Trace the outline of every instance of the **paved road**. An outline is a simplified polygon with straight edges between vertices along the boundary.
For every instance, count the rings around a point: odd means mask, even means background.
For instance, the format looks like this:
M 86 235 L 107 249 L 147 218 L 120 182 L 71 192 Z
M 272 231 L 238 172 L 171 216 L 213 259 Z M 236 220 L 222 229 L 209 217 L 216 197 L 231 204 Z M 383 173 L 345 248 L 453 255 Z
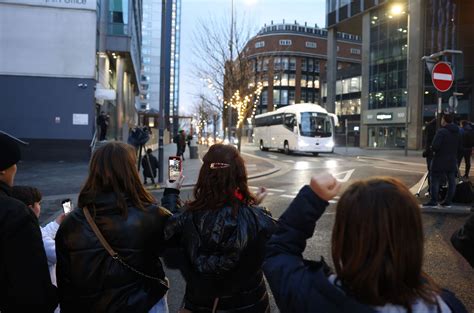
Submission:
M 302 185 L 307 184 L 312 174 L 325 171 L 337 175 L 338 178 L 346 181 L 344 188 L 353 180 L 374 176 L 388 175 L 397 177 L 409 186 L 415 185 L 423 175 L 425 169 L 424 164 L 392 162 L 334 155 L 322 155 L 315 157 L 308 155 L 293 155 L 287 156 L 277 152 L 264 152 L 256 150 L 252 147 L 246 146 L 244 152 L 271 160 L 281 167 L 280 171 L 272 175 L 249 181 L 252 189 L 262 185 L 268 188 L 270 193 L 263 204 L 270 209 L 275 217 L 280 216 Z M 469 312 L 474 312 L 474 296 L 472 289 L 474 282 L 474 272 L 465 261 L 461 259 L 451 247 L 449 243 L 449 238 L 453 231 L 462 225 L 467 216 L 463 215 L 438 214 L 423 214 L 426 238 L 425 269 L 441 285 L 455 292 L 467 306 Z M 311 259 L 319 259 L 321 255 L 327 260 L 331 260 L 330 253 L 330 238 L 334 217 L 336 198 L 319 221 L 315 234 L 308 242 L 305 257 Z M 184 292 L 184 284 L 177 271 L 168 271 L 172 285 L 169 298 L 171 312 L 176 312 Z M 182 195 L 185 199 L 191 197 L 191 189 L 182 190 Z M 278 312 L 273 300 L 272 302 L 272 312 Z

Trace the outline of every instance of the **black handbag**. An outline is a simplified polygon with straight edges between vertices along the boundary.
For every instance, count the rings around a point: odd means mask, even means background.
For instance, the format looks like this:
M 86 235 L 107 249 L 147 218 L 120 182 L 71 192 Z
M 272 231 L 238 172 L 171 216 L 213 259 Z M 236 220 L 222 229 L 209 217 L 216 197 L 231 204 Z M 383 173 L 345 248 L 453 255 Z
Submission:
M 163 279 L 149 275 L 138 270 L 123 260 L 123 258 L 115 251 L 113 249 L 106 240 L 98 228 L 93 219 L 87 207 L 84 207 L 83 210 L 87 221 L 90 226 L 104 248 L 109 254 L 112 258 L 120 263 L 131 271 L 135 273 L 140 277 L 145 278 L 154 282 L 158 283 L 163 290 L 163 295 L 167 292 L 169 288 L 169 282 L 167 278 Z

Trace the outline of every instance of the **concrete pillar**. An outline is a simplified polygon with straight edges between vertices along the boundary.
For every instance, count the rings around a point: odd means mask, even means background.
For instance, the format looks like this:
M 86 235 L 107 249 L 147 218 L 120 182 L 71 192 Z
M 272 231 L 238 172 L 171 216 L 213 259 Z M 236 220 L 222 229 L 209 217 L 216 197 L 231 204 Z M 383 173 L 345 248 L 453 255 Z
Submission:
M 327 93 L 326 108 L 328 112 L 335 112 L 336 91 L 337 69 L 337 29 L 333 28 L 328 29 L 327 42 L 327 65 L 326 69 L 327 85 Z
M 117 140 L 122 140 L 122 128 L 124 116 L 123 109 L 124 111 L 124 62 L 119 55 L 116 60 L 116 78 L 117 76 L 116 83 L 117 88 L 116 111 L 116 132 Z
M 408 60 L 408 76 L 407 80 L 408 86 L 408 96 L 407 103 L 409 111 L 408 119 L 408 149 L 422 149 L 422 144 L 423 109 L 423 95 L 424 65 L 421 60 L 424 50 L 424 39 L 423 24 L 425 11 L 423 9 L 425 4 L 425 0 L 409 0 L 409 17 Z
M 361 74 L 362 78 L 361 95 L 361 116 L 360 139 L 360 147 L 368 147 L 368 126 L 365 124 L 363 124 L 363 116 L 369 108 L 369 87 L 370 65 L 370 13 L 365 13 L 362 18 L 362 55 Z

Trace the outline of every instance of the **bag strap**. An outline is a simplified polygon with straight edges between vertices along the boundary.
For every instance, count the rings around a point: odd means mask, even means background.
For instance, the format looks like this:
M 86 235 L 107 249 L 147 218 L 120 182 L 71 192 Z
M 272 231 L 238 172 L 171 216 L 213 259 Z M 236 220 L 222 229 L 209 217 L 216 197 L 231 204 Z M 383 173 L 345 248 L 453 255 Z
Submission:
M 111 247 L 103 236 L 102 234 L 93 220 L 93 219 L 87 207 L 84 207 L 83 210 L 84 213 L 87 221 L 91 227 L 93 231 L 99 240 L 102 245 L 112 258 L 116 259 L 118 257 L 118 253 L 114 251 L 112 247 Z
M 111 247 L 98 228 L 91 215 L 87 207 L 83 207 L 83 211 L 87 221 L 90 226 L 102 245 L 112 258 L 122 264 L 122 265 L 138 275 L 149 279 L 157 281 L 162 285 L 168 289 L 169 289 L 169 284 L 167 279 L 164 280 L 158 277 L 151 276 L 140 271 L 133 267 L 123 260 L 117 252 Z

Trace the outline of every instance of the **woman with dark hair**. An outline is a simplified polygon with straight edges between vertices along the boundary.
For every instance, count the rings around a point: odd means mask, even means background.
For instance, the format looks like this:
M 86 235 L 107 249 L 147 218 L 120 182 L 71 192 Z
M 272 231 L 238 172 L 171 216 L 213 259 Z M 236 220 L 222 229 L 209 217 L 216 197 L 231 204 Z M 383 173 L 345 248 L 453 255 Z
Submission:
M 166 227 L 165 234 L 166 239 L 176 238 L 184 249 L 186 268 L 182 270 L 187 282 L 184 300 L 184 310 L 195 312 L 226 312 L 251 313 L 269 312 L 269 302 L 261 267 L 263 260 L 266 241 L 272 234 L 275 223 L 266 209 L 257 206 L 263 199 L 263 194 L 254 195 L 248 190 L 246 169 L 242 158 L 235 146 L 216 144 L 211 147 L 204 157 L 198 180 L 194 190 L 194 200 L 185 205 L 185 211 L 170 218 Z
M 280 219 L 278 229 L 268 243 L 264 271 L 281 312 L 343 312 L 360 313 L 367 312 L 390 313 L 416 312 L 431 313 L 468 313 L 461 302 L 451 293 L 440 288 L 422 269 L 424 250 L 424 240 L 422 220 L 418 202 L 406 187 L 398 180 L 391 178 L 374 178 L 352 184 L 342 195 L 337 205 L 335 222 L 332 233 L 332 257 L 335 269 L 333 274 L 323 260 L 318 262 L 303 260 L 302 254 L 305 248 L 306 240 L 313 235 L 316 223 L 323 214 L 331 199 L 336 196 L 341 186 L 335 178 L 327 173 L 312 178 L 309 186 L 303 187 Z
M 163 245 L 163 233 L 165 222 L 170 215 L 168 211 L 156 205 L 154 197 L 143 188 L 136 166 L 136 153 L 133 147 L 123 143 L 114 142 L 101 147 L 94 153 L 90 165 L 89 175 L 79 195 L 78 207 L 67 216 L 61 225 L 56 236 L 57 262 L 57 277 L 60 294 L 60 305 L 62 313 L 75 312 L 167 312 L 166 295 L 168 284 L 159 258 Z

